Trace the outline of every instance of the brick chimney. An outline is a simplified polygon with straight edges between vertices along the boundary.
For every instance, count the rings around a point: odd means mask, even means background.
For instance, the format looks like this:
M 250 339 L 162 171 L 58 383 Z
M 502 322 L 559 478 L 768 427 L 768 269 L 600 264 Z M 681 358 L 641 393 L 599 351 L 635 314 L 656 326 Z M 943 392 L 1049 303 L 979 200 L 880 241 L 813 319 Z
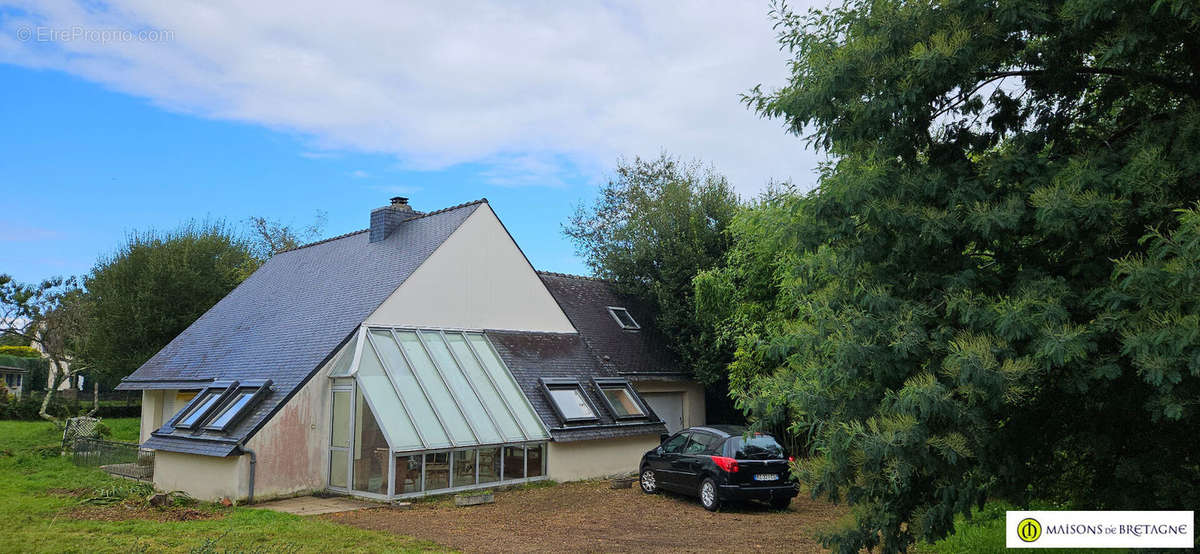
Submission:
M 398 196 L 390 199 L 389 205 L 372 210 L 370 220 L 369 242 L 374 243 L 385 239 L 403 222 L 420 214 L 412 209 L 407 198 Z

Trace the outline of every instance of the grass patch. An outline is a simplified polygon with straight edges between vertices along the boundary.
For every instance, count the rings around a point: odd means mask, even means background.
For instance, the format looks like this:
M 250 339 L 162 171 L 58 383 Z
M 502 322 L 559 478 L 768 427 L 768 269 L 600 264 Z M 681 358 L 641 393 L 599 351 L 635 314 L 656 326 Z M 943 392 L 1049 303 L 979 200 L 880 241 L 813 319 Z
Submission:
M 986 554 L 1007 552 L 1005 539 L 1006 511 L 1020 509 L 999 501 L 987 502 L 982 510 L 975 510 L 970 521 L 961 515 L 956 517 L 954 534 L 933 544 L 921 543 L 914 545 L 913 551 L 920 554 L 955 554 L 963 552 Z M 1120 554 L 1130 552 L 1126 549 L 1037 549 L 1038 554 L 1078 554 L 1082 553 L 1099 554 Z M 1055 510 L 1059 507 L 1036 503 L 1028 509 L 1035 510 Z
M 243 507 L 226 508 L 202 502 L 189 509 L 188 521 L 173 521 L 170 509 L 141 506 L 147 489 L 129 481 L 111 478 L 98 469 L 74 467 L 69 458 L 56 455 L 62 436 L 46 421 L 0 421 L 0 452 L 8 453 L 0 456 L 0 517 L 6 524 L 6 531 L 0 535 L 0 552 L 54 552 L 205 551 L 234 552 L 249 551 L 326 552 L 408 552 L 440 549 L 437 545 L 394 534 L 356 529 L 323 520 Z M 114 440 L 136 441 L 139 421 L 131 419 L 105 419 Z

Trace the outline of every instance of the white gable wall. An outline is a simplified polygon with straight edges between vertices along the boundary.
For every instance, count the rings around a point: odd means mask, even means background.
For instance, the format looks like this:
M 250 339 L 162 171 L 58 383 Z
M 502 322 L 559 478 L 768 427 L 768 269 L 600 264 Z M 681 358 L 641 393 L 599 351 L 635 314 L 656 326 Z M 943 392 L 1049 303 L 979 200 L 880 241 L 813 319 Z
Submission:
M 577 332 L 567 318 L 489 206 L 484 203 L 366 320 L 366 324 L 443 328 L 491 329 L 557 332 Z

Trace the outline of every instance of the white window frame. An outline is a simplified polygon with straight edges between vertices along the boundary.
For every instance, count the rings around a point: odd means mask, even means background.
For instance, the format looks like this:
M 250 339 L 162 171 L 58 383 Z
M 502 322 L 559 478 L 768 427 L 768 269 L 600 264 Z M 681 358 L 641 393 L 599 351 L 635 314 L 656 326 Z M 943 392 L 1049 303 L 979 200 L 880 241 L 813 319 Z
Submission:
M 607 309 L 610 315 L 623 330 L 641 330 L 640 326 L 627 308 L 616 306 L 608 306 Z M 628 325 L 622 321 L 620 317 L 617 313 L 618 310 L 624 313 L 628 318 L 632 325 Z

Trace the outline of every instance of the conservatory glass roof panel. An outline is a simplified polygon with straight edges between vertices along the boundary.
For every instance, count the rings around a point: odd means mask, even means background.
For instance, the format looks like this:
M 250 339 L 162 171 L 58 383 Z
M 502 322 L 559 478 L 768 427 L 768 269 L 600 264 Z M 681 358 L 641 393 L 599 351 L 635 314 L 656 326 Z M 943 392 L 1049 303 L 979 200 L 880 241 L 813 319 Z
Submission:
M 467 378 L 475 384 L 475 391 L 485 405 L 492 407 L 490 411 L 494 422 L 503 438 L 507 441 L 519 441 L 527 438 L 524 433 L 513 412 L 514 408 L 508 405 L 497 389 L 496 385 L 480 363 L 464 335 L 459 333 L 446 333 L 445 337 L 453 353 L 466 374 Z
M 474 351 L 497 386 L 500 393 L 508 405 L 512 406 L 518 421 L 527 436 L 531 439 L 548 439 L 549 435 L 533 408 L 518 385 L 515 379 L 491 346 L 486 337 L 480 333 L 466 333 L 465 335 Z
M 429 397 L 449 437 L 455 445 L 478 444 L 478 440 L 462 411 L 458 406 L 438 368 L 430 357 L 416 333 L 412 331 L 400 331 L 395 333 L 405 356 Z
M 375 329 L 370 331 L 371 342 L 378 351 L 401 398 L 413 423 L 419 428 L 426 448 L 450 447 L 451 443 L 433 407 L 406 361 L 390 330 Z
M 407 450 L 422 449 L 424 445 L 393 386 L 373 348 L 367 346 L 362 353 L 356 375 L 357 382 L 391 446 L 392 450 Z
M 476 332 L 400 329 L 373 327 L 363 331 L 360 359 L 351 371 L 367 399 L 394 451 L 424 450 L 549 439 L 548 434 L 507 368 L 495 354 L 484 335 Z
M 504 442 L 488 410 L 480 398 L 475 385 L 466 376 L 459 362 L 451 352 L 439 332 L 433 331 L 421 331 L 420 336 L 439 368 L 451 392 L 467 418 L 478 439 L 479 443 L 484 444 Z

